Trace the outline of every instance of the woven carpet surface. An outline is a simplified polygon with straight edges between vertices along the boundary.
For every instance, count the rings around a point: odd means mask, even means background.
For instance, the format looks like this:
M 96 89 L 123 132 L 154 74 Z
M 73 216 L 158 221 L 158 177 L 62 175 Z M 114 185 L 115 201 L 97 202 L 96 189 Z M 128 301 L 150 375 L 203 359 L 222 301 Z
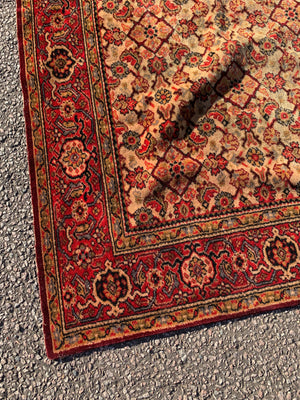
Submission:
M 106 344 L 281 307 L 298 304 L 300 295 L 299 240 L 300 172 L 299 127 L 299 4 L 292 1 L 232 1 L 227 3 L 184 0 L 166 1 L 39 1 L 19 0 L 18 17 L 20 50 L 37 248 L 37 255 L 47 351 L 49 357 L 54 358 Z

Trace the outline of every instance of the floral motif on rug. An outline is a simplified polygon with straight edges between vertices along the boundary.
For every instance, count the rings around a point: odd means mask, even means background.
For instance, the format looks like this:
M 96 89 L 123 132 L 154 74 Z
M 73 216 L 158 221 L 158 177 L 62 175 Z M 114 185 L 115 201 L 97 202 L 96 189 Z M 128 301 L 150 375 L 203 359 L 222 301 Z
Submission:
M 299 58 L 300 44 L 299 3 L 292 0 L 233 0 L 229 2 L 189 0 L 53 0 L 18 0 L 18 20 L 21 67 L 35 223 L 37 258 L 47 352 L 53 358 L 116 342 L 298 304 L 300 296 L 300 175 Z

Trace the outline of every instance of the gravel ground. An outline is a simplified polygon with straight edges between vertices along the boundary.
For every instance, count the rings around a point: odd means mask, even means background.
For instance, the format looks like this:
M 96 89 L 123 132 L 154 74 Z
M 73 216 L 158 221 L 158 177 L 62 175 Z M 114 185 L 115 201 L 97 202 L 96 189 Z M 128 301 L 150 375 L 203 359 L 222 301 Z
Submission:
M 168 334 L 155 338 L 134 341 L 124 345 L 112 346 L 59 361 L 51 361 L 46 358 L 42 330 L 42 318 L 39 299 L 35 261 L 34 242 L 23 114 L 22 96 L 19 79 L 19 66 L 16 33 L 15 4 L 14 0 L 0 0 L 0 200 L 0 399 L 98 399 L 161 399 L 165 400 L 216 399 L 244 400 L 259 399 L 300 400 L 299 368 L 300 308 L 263 314 L 258 316 L 202 327 L 178 334 Z

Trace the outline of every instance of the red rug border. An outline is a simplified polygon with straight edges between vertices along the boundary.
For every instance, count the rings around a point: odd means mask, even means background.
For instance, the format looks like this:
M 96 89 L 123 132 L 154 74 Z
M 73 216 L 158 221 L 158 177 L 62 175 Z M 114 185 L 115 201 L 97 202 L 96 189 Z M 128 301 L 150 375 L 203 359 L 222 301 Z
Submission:
M 208 317 L 200 322 L 196 321 L 171 328 L 171 327 L 131 335 L 121 338 L 111 339 L 89 345 L 79 346 L 69 350 L 56 353 L 53 350 L 50 328 L 50 321 L 47 303 L 45 280 L 42 251 L 38 209 L 37 186 L 35 171 L 33 148 L 32 133 L 26 77 L 25 58 L 23 39 L 22 12 L 21 0 L 17 0 L 16 6 L 17 16 L 17 30 L 20 66 L 20 79 L 22 88 L 24 103 L 24 112 L 26 133 L 27 145 L 27 153 L 29 168 L 31 192 L 32 206 L 34 221 L 35 243 L 37 270 L 39 285 L 39 289 L 43 319 L 43 328 L 46 350 L 48 358 L 53 360 L 109 345 L 128 342 L 140 338 L 148 338 L 159 335 L 163 333 L 172 333 L 176 332 L 180 333 L 187 328 L 198 327 L 223 321 L 236 319 L 269 311 L 283 309 L 299 305 L 300 301 L 295 300 L 284 303 L 280 303 L 239 312 L 232 314 L 215 317 Z

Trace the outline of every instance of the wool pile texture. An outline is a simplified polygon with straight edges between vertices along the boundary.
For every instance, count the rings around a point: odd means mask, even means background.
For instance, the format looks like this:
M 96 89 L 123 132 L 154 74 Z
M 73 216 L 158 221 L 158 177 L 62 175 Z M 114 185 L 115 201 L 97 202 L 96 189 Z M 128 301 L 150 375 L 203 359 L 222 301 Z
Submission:
M 54 358 L 113 343 L 298 304 L 300 299 L 300 132 L 299 99 L 300 4 L 292 0 L 231 0 L 227 1 L 169 0 L 18 0 L 18 29 L 35 228 L 37 261 L 47 354 Z

